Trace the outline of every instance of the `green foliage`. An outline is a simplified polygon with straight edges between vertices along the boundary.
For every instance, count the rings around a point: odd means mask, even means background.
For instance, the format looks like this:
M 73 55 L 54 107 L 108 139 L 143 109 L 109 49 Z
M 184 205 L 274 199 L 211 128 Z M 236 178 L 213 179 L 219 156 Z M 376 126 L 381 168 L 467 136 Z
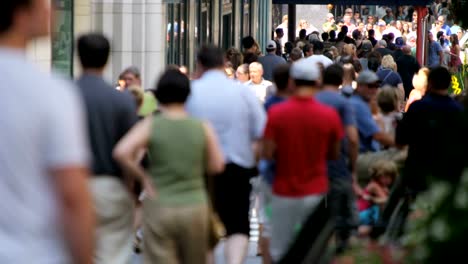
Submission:
M 448 257 L 456 259 L 465 255 L 466 249 L 466 241 L 468 238 L 468 226 L 466 222 L 468 218 L 468 171 L 465 171 L 458 185 L 442 181 L 434 182 L 426 192 L 418 196 L 417 200 L 414 205 L 414 209 L 423 215 L 409 222 L 408 231 L 403 239 L 404 245 L 408 249 L 409 253 L 406 263 L 444 263 Z

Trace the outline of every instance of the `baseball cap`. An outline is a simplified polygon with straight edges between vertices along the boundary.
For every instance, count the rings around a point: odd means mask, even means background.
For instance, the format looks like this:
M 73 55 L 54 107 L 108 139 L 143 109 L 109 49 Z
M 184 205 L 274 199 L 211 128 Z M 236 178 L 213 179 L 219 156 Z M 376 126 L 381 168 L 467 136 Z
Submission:
M 370 84 L 375 83 L 379 81 L 379 77 L 373 71 L 367 70 L 363 70 L 359 75 L 356 81 L 359 84 Z
M 403 38 L 401 37 L 397 37 L 399 38 L 396 38 L 395 42 L 395 46 L 399 48 L 403 47 L 405 44 L 405 42 Z
M 386 22 L 384 21 L 379 21 L 378 24 L 378 26 L 386 26 Z
M 266 49 L 269 50 L 273 50 L 277 48 L 276 43 L 274 40 L 269 40 L 267 43 Z
M 306 59 L 301 59 L 292 64 L 290 71 L 290 75 L 292 79 L 296 80 L 315 81 L 319 80 L 321 76 L 321 70 L 317 62 L 318 61 Z

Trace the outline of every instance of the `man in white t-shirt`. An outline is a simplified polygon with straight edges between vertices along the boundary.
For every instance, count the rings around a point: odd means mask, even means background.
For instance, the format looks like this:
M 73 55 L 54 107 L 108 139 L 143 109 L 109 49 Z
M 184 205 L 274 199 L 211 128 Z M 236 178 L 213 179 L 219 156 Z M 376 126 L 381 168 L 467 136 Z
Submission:
M 27 61 L 26 56 L 26 47 L 33 38 L 48 35 L 51 18 L 50 0 L 0 0 L 0 79 L 3 89 L 0 98 L 0 132 L 0 206 L 2 210 L 0 220 L 0 263 L 40 263 L 55 264 L 76 263 L 91 264 L 94 245 L 94 221 L 91 198 L 88 188 L 88 162 L 89 156 L 82 104 L 76 90 L 70 83 L 53 78 Z
M 257 97 L 262 103 L 265 102 L 266 98 L 270 95 L 272 94 L 272 88 L 273 84 L 269 81 L 264 79 L 263 77 L 263 73 L 264 73 L 262 64 L 258 62 L 254 62 L 249 65 L 250 82 L 249 80 L 246 84 L 253 92 L 254 92 Z

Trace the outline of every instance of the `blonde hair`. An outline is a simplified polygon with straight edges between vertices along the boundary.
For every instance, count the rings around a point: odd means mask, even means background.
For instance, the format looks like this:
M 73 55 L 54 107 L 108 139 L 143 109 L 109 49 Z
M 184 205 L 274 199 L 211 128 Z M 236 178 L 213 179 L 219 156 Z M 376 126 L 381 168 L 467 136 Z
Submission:
M 143 103 L 144 95 L 144 93 L 141 87 L 134 85 L 128 88 L 128 89 L 130 93 L 131 93 L 134 98 L 135 102 L 137 106 L 137 108 L 140 108 Z
M 356 46 L 353 44 L 346 44 L 343 46 L 342 55 L 345 56 L 350 56 L 355 57 L 356 55 Z
M 394 60 L 392 56 L 390 55 L 385 55 L 382 59 L 381 65 L 385 68 L 392 69 L 393 71 L 397 71 L 397 65 Z
M 414 75 L 412 81 L 413 87 L 417 90 L 421 91 L 425 91 L 427 87 L 428 83 L 428 77 L 430 70 L 426 67 L 424 67 L 420 69 L 417 74 Z
M 376 180 L 378 180 L 381 176 L 388 175 L 392 178 L 393 182 L 398 175 L 398 169 L 396 163 L 392 161 L 382 159 L 377 161 L 373 164 L 371 166 L 369 169 L 369 173 L 371 177 L 371 179 Z

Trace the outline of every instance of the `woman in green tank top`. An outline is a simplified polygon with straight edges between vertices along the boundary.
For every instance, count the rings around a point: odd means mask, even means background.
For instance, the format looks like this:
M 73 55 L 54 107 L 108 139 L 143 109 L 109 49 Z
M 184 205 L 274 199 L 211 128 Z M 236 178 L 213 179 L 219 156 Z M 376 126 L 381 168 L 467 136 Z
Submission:
M 143 247 L 144 263 L 206 263 L 208 248 L 208 215 L 209 211 L 208 200 L 204 182 L 204 174 L 216 174 L 222 172 L 224 168 L 224 162 L 222 153 L 216 139 L 214 131 L 209 124 L 190 117 L 185 110 L 185 102 L 190 92 L 190 82 L 186 76 L 177 70 L 172 69 L 166 71 L 161 77 L 154 92 L 160 106 L 161 114 L 148 117 L 137 124 L 123 137 L 114 150 L 114 157 L 129 175 L 140 180 L 143 184 L 146 197 L 143 203 Z M 150 164 L 149 169 L 146 173 L 135 158 L 135 154 L 142 149 L 148 149 Z

